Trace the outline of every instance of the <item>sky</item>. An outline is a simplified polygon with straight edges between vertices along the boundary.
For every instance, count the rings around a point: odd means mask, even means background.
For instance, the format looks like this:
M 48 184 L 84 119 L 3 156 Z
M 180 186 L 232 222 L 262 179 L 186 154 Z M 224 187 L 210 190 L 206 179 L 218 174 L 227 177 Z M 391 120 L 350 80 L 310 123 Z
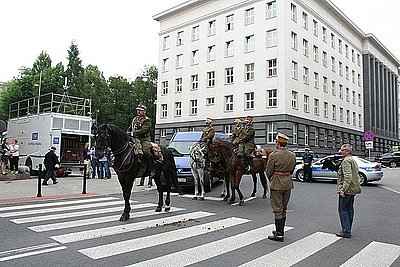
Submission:
M 42 51 L 46 51 L 50 56 L 54 65 L 61 62 L 66 66 L 68 49 L 73 39 L 78 46 L 83 66 L 90 64 L 98 66 L 106 78 L 110 76 L 119 75 L 129 79 L 133 79 L 140 74 L 146 65 L 158 65 L 159 22 L 153 20 L 152 16 L 186 1 L 185 0 L 49 0 L 1 0 L 0 5 L 0 82 L 4 82 L 18 76 L 20 67 L 30 67 Z M 341 10 L 365 33 L 373 33 L 400 61 L 400 30 L 399 26 L 400 0 L 383 0 L 378 2 L 374 0 L 330 0 Z

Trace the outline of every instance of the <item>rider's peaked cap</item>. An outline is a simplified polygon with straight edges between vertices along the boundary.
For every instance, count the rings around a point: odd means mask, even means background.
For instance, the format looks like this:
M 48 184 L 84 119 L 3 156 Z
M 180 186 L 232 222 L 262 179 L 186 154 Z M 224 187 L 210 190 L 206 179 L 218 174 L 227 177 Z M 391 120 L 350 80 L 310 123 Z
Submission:
M 277 142 L 283 143 L 287 143 L 289 141 L 289 137 L 282 133 L 278 133 L 275 140 Z
M 239 118 L 237 118 L 233 121 L 237 124 L 242 123 L 242 120 Z
M 136 109 L 137 110 L 143 111 L 147 111 L 147 107 L 145 105 L 141 104 L 139 104 Z
M 209 117 L 206 119 L 206 123 L 212 123 L 213 119 Z

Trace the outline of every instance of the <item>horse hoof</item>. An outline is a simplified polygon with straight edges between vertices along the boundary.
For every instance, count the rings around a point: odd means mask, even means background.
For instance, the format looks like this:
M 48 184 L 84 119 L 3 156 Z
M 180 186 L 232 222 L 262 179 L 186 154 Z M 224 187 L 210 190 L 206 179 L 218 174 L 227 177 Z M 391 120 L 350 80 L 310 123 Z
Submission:
M 156 212 L 161 212 L 162 210 L 162 208 L 161 207 L 157 207 L 155 211 Z
M 228 199 L 230 198 L 226 197 L 222 200 L 224 201 L 228 201 Z
M 243 206 L 244 205 L 244 201 L 242 200 L 240 200 L 239 205 L 239 206 Z
M 267 197 L 268 196 L 264 195 L 263 194 L 262 199 L 266 199 Z
M 198 200 L 200 201 L 204 201 L 206 199 L 203 197 L 199 197 Z
M 225 197 L 225 194 L 223 193 L 221 193 L 220 197 Z
M 171 208 L 168 206 L 169 207 L 165 207 L 165 212 L 169 212 Z
M 251 197 L 255 197 L 256 196 L 254 192 L 253 194 L 252 192 Z
M 228 205 L 230 205 L 234 203 L 234 201 L 230 200 L 228 201 Z
M 193 199 L 191 200 L 197 200 L 197 197 L 195 196 L 191 198 Z
M 130 217 L 129 214 L 122 214 L 119 220 L 120 221 L 127 221 L 129 218 Z

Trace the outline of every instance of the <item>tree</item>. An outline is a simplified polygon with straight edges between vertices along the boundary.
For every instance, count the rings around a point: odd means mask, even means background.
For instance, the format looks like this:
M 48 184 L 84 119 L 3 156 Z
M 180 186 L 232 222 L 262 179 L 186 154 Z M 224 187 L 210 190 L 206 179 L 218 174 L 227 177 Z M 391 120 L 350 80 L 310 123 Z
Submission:
M 85 97 L 87 94 L 83 92 L 85 81 L 84 73 L 84 69 L 82 65 L 82 61 L 79 56 L 80 53 L 77 44 L 72 41 L 68 51 L 68 64 L 66 72 L 66 76 L 68 80 L 68 88 L 69 92 L 68 93 L 72 96 L 81 96 Z

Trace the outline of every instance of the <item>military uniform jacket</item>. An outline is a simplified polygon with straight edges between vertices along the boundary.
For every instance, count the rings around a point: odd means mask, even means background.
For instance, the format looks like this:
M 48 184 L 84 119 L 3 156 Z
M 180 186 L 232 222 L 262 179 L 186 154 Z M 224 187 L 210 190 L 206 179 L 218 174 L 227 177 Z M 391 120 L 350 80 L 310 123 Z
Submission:
M 337 191 L 338 193 L 342 191 L 344 193 L 349 195 L 353 195 L 361 193 L 361 189 L 359 181 L 358 172 L 358 166 L 354 159 L 350 156 L 346 156 L 343 160 L 339 167 L 338 176 L 338 186 Z
M 241 131 L 245 129 L 243 128 L 239 126 L 240 127 L 235 127 L 235 128 L 232 132 L 231 139 L 230 137 L 230 142 L 234 144 L 238 143 L 238 141 Z
M 289 151 L 284 147 L 280 149 L 273 152 L 269 155 L 267 164 L 266 169 L 266 173 L 268 178 L 270 182 L 270 188 L 274 190 L 290 190 L 294 188 L 292 177 L 292 174 L 294 170 L 296 162 L 295 154 Z M 281 174 L 286 173 L 288 174 Z
M 200 139 L 200 142 L 205 142 L 206 144 L 209 140 L 211 142 L 214 137 L 215 133 L 215 132 L 214 128 L 211 126 L 206 126 L 203 130 L 203 132 Z
M 255 144 L 254 140 L 255 136 L 255 132 L 254 128 L 250 126 L 246 126 L 245 128 L 240 131 L 240 135 L 238 139 L 239 144 L 241 141 L 247 145 L 251 146 L 251 144 L 254 148 Z
M 137 116 L 132 120 L 131 127 L 132 131 L 135 137 L 142 141 L 145 140 L 150 140 L 151 123 L 149 118 L 146 116 Z

